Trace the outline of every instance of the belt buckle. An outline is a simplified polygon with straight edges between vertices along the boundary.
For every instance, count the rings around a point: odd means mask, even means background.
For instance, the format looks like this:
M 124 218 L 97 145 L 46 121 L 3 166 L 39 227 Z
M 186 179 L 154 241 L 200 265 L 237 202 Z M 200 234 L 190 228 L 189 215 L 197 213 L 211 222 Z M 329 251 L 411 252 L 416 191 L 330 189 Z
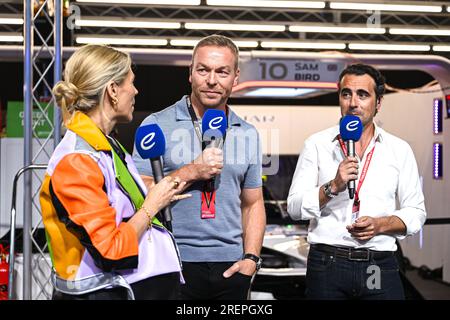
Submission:
M 369 249 L 357 249 L 359 250 L 357 251 L 350 249 L 348 253 L 348 260 L 353 261 L 369 261 L 370 256 L 370 252 Z M 354 258 L 353 253 L 357 254 L 361 254 L 362 252 L 362 250 L 364 250 L 366 254 L 366 256 L 364 257 L 355 257 Z

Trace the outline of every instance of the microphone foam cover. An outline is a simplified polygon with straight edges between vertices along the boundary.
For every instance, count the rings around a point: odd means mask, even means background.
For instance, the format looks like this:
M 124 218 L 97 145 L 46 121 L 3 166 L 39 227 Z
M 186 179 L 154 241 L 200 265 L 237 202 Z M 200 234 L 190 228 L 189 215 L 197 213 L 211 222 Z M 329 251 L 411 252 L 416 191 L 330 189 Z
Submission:
M 346 115 L 341 119 L 340 124 L 340 132 L 341 138 L 345 141 L 353 140 L 354 141 L 358 141 L 360 138 L 362 134 L 363 125 L 359 117 L 352 115 Z
M 227 119 L 224 111 L 220 110 L 212 109 L 208 109 L 204 114 L 202 120 L 202 125 L 203 139 L 205 140 L 216 139 L 224 137 L 226 132 L 227 126 Z
M 136 149 L 139 154 L 143 159 L 147 159 L 156 158 L 162 156 L 165 152 L 166 144 L 164 135 L 160 127 L 156 124 L 152 124 L 148 125 L 145 125 L 138 128 L 135 135 L 135 143 Z

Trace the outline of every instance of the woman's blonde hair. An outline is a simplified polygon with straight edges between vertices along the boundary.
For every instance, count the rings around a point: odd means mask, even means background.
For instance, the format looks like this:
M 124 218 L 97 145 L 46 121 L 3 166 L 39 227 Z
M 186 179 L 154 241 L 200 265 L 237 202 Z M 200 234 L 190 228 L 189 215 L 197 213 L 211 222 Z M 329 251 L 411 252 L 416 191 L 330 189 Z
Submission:
M 131 69 L 131 58 L 128 54 L 107 46 L 97 45 L 87 45 L 76 50 L 66 63 L 64 74 L 64 80 L 57 83 L 52 90 L 55 96 L 57 104 L 62 108 L 63 118 L 67 120 L 75 111 L 80 111 L 86 113 L 98 106 L 103 99 L 108 82 L 113 81 L 120 85 L 125 79 Z

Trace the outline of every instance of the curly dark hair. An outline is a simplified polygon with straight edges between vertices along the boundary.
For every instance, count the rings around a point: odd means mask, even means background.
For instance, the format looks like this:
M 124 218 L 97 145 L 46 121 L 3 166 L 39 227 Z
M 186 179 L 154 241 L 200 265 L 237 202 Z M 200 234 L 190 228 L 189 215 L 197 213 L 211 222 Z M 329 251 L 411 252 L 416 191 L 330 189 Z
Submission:
M 373 67 L 369 65 L 363 64 L 354 64 L 346 67 L 341 73 L 339 77 L 339 82 L 338 84 L 339 88 L 339 92 L 341 90 L 340 86 L 342 78 L 347 74 L 354 75 L 363 75 L 367 74 L 374 80 L 375 84 L 375 91 L 377 100 L 384 96 L 385 90 L 385 79 L 383 75 L 379 71 Z

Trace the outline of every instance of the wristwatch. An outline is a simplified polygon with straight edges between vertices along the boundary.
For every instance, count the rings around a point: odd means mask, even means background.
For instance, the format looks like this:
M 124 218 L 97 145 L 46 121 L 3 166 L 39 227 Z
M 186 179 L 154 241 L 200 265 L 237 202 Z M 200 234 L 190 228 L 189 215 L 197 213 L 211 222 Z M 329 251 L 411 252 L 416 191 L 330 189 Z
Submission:
M 255 262 L 256 264 L 256 271 L 257 271 L 261 268 L 262 262 L 262 258 L 253 254 L 249 253 L 245 253 L 243 256 L 242 260 L 247 259 L 249 259 Z
M 331 188 L 331 180 L 325 184 L 324 185 L 324 191 L 325 195 L 329 198 L 333 198 L 337 196 L 339 194 L 332 193 Z

